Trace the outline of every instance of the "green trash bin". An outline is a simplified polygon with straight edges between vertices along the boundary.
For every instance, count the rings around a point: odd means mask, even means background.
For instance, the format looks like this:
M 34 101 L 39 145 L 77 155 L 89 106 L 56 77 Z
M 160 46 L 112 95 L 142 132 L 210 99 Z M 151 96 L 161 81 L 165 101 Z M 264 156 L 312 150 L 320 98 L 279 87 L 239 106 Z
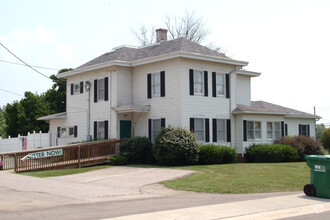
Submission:
M 330 198 L 330 155 L 307 155 L 305 157 L 307 164 L 311 169 L 311 183 L 304 186 L 304 193 L 308 196 L 314 196 L 324 198 Z

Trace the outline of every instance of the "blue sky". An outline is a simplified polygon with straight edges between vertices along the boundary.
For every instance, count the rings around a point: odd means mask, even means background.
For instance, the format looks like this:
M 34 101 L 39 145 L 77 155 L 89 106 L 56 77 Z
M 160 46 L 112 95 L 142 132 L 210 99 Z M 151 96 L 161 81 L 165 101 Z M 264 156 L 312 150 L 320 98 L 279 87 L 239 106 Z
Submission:
M 198 16 L 202 16 L 210 31 L 208 41 L 213 42 L 220 47 L 232 58 L 249 62 L 248 70 L 262 72 L 261 76 L 252 80 L 252 99 L 266 101 L 303 111 L 313 113 L 313 106 L 316 106 L 316 113 L 323 118 L 320 122 L 330 123 L 330 104 L 328 96 L 329 72 L 330 31 L 329 27 L 330 15 L 330 1 L 314 0 L 206 0 L 200 1 L 188 0 L 173 1 L 139 0 L 55 0 L 1 0 L 0 5 L 0 42 L 26 62 L 31 65 L 60 69 L 65 68 L 75 68 L 115 47 L 122 45 L 139 45 L 130 29 L 137 29 L 141 24 L 156 28 L 163 27 L 163 16 L 170 15 L 182 16 L 186 10 L 194 11 Z M 42 93 L 51 87 L 51 81 L 26 67 L 7 63 L 0 61 L 0 107 L 22 98 L 1 90 L 5 90 L 22 95 L 27 91 Z M 20 62 L 0 46 L 0 60 L 15 62 Z M 37 69 L 48 76 L 55 74 L 57 70 Z

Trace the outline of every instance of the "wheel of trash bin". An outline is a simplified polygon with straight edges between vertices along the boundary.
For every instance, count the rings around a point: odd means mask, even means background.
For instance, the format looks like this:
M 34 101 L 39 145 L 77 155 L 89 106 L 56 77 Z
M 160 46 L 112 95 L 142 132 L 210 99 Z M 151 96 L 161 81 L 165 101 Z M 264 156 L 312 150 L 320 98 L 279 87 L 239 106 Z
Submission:
M 313 198 L 316 194 L 316 191 L 315 187 L 311 184 L 308 184 L 304 186 L 304 193 L 308 196 L 313 196 Z

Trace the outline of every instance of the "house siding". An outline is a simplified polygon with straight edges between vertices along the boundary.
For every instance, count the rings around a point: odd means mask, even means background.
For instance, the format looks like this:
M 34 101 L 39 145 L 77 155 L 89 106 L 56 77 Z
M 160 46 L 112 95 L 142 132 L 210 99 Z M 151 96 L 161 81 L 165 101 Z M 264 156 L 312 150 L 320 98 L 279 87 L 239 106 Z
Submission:
M 236 93 L 235 97 L 236 99 L 236 103 L 239 104 L 250 106 L 251 95 L 250 76 L 246 76 L 240 75 L 238 73 L 236 84 L 237 84 L 236 89 Z

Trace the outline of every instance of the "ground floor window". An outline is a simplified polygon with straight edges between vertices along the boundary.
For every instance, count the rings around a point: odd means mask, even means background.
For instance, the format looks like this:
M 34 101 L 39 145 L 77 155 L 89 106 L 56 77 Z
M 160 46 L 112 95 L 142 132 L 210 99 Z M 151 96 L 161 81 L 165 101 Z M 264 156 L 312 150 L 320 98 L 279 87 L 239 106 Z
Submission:
M 195 118 L 194 121 L 194 132 L 196 136 L 196 139 L 199 141 L 205 141 L 205 135 L 204 137 L 205 131 L 205 126 L 204 119 L 200 118 Z
M 97 140 L 108 139 L 108 122 L 107 120 L 105 121 L 95 121 L 94 124 L 94 140 Z
M 300 124 L 299 127 L 299 135 L 301 135 L 309 137 L 310 135 L 310 126 L 306 124 Z
M 261 122 L 259 121 L 247 121 L 247 139 L 250 140 L 257 140 L 261 139 Z
M 161 129 L 161 119 L 156 119 L 152 120 L 152 138 L 151 138 L 153 142 L 155 140 L 158 134 Z
M 226 128 L 225 119 L 217 119 L 217 141 L 226 141 Z
M 281 135 L 281 123 L 279 122 L 267 122 L 267 139 L 278 140 L 280 139 Z

